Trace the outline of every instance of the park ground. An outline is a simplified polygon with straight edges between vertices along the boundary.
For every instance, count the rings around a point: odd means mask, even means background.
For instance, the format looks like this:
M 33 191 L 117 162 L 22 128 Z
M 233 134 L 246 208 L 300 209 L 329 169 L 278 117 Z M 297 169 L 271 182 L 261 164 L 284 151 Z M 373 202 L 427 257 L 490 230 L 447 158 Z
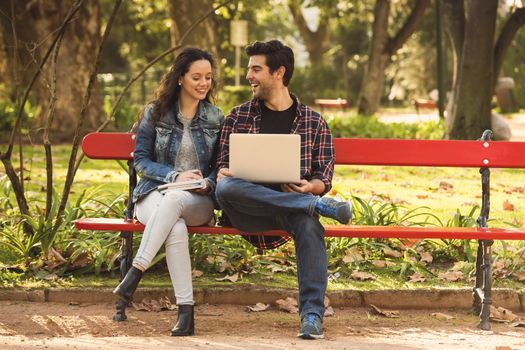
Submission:
M 176 311 L 151 312 L 128 310 L 128 321 L 119 323 L 112 321 L 113 304 L 109 303 L 97 303 L 75 304 L 2 301 L 0 305 L 0 349 L 77 349 L 81 350 L 102 349 L 140 349 L 153 348 L 157 350 L 172 349 L 251 349 L 342 349 L 394 349 L 407 350 L 430 349 L 463 349 L 492 350 L 525 349 L 525 328 L 493 323 L 491 331 L 482 331 L 477 328 L 477 318 L 465 310 L 399 310 L 399 318 L 388 318 L 372 315 L 367 308 L 336 307 L 334 316 L 325 318 L 325 339 L 313 341 L 295 338 L 298 327 L 298 316 L 273 309 L 256 313 L 246 311 L 246 305 L 196 305 L 196 335 L 191 337 L 169 337 L 169 331 L 176 320 Z M 433 312 L 455 317 L 449 320 L 432 316 Z

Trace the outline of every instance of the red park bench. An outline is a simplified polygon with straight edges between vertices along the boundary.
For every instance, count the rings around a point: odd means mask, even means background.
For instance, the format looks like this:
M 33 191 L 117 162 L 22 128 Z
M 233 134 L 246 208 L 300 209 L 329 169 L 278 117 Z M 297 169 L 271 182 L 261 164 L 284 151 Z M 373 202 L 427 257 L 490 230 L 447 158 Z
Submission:
M 414 106 L 418 115 L 420 114 L 420 109 L 429 109 L 433 110 L 437 108 L 437 102 L 433 100 L 429 99 L 415 99 L 411 101 L 411 102 Z
M 525 240 L 525 230 L 510 228 L 487 228 L 490 203 L 490 168 L 525 168 L 525 142 L 491 142 L 491 131 L 487 130 L 479 141 L 443 140 L 360 139 L 356 138 L 338 138 L 334 140 L 336 155 L 335 163 L 341 165 L 363 165 L 445 167 L 463 167 L 480 168 L 481 182 L 482 206 L 477 228 L 457 227 L 428 227 L 325 225 L 326 237 L 400 238 L 421 239 L 447 239 L 478 240 L 475 285 L 473 289 L 473 312 L 480 317 L 480 328 L 486 330 L 490 329 L 489 317 L 492 300 L 491 246 L 494 240 Z M 90 133 L 83 139 L 82 148 L 87 157 L 94 159 L 128 160 L 129 169 L 129 198 L 136 184 L 137 178 L 133 165 L 133 151 L 136 137 L 130 133 Z M 123 240 L 120 261 L 121 279 L 132 265 L 132 233 L 144 231 L 144 225 L 130 218 L 86 218 L 75 221 L 76 229 L 119 232 Z M 231 234 L 238 235 L 243 233 L 232 227 L 210 226 L 188 227 L 189 233 L 210 234 Z M 119 321 L 126 320 L 125 303 L 119 301 L 114 319 Z M 266 235 L 288 235 L 283 230 L 266 231 Z

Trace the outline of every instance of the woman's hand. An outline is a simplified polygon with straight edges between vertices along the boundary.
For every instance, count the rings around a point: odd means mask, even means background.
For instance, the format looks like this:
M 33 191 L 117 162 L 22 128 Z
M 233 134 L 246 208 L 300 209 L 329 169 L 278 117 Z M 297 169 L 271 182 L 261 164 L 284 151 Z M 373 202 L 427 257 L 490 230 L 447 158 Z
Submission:
M 198 180 L 203 178 L 201 171 L 197 169 L 193 169 L 191 170 L 185 171 L 178 174 L 176 178 L 175 182 L 179 182 L 193 180 Z

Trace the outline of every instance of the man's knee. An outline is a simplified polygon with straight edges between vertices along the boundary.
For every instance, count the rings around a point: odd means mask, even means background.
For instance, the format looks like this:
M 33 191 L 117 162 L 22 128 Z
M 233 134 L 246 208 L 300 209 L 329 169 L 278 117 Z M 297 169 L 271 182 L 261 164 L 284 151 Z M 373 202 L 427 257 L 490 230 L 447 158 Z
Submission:
M 318 218 L 309 215 L 305 213 L 295 213 L 288 216 L 288 222 L 294 235 L 295 240 L 310 237 L 324 238 L 324 229 L 320 222 Z
M 227 200 L 231 199 L 233 195 L 237 192 L 238 192 L 235 185 L 236 182 L 234 178 L 230 177 L 226 177 L 222 179 L 222 180 L 218 182 L 215 190 L 215 194 L 218 200 Z

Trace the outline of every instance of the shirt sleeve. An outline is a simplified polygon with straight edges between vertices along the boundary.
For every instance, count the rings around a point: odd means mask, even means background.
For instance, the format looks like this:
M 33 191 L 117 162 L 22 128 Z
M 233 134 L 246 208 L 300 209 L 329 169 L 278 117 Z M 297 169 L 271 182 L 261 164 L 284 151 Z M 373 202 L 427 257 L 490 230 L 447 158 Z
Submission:
M 334 165 L 335 155 L 332 136 L 328 126 L 324 119 L 320 118 L 320 121 L 316 132 L 317 132 L 312 150 L 312 179 L 320 179 L 325 185 L 325 189 L 322 195 L 326 194 L 332 187 L 332 180 L 334 169 Z

